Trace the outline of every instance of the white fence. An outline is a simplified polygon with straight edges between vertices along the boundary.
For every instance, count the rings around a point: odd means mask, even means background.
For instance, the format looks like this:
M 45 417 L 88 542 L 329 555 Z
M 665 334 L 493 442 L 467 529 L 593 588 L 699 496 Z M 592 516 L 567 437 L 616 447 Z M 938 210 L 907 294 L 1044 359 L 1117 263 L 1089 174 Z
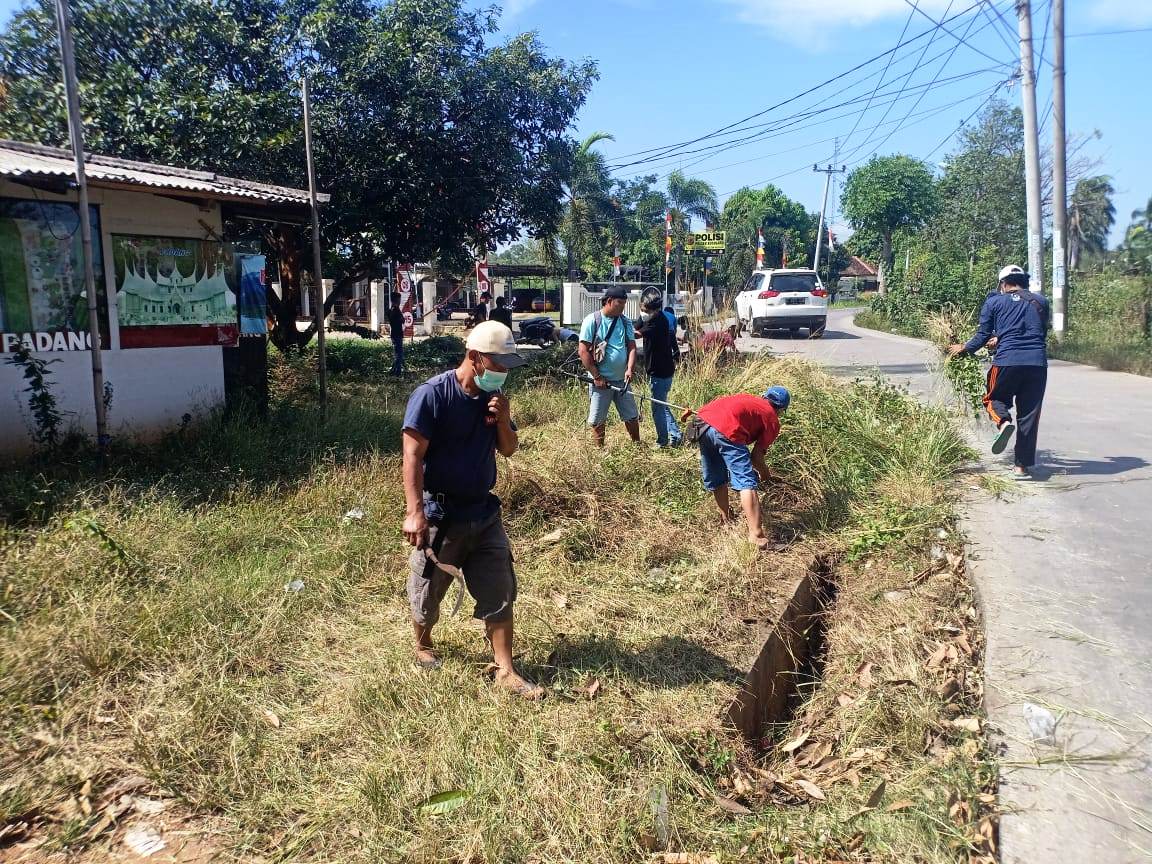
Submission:
M 583 283 L 567 282 L 563 285 L 562 312 L 562 323 L 570 325 L 579 323 L 589 314 L 599 311 L 602 305 L 603 291 L 598 283 L 595 290 L 589 290 Z M 694 295 L 667 299 L 666 305 L 673 305 L 678 315 L 688 315 L 711 314 L 715 311 L 711 286 L 707 291 L 697 289 Z M 643 292 L 650 287 L 651 283 L 618 283 L 629 293 L 626 303 L 625 316 L 635 319 L 641 315 L 640 300 Z

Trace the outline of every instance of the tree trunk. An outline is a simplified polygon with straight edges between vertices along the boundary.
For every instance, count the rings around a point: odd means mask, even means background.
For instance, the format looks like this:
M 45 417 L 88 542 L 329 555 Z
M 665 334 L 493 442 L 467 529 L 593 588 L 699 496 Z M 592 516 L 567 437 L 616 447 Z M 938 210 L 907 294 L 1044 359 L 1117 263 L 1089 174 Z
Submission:
M 274 320 L 274 325 L 269 338 L 280 351 L 289 352 L 297 350 L 307 342 L 296 326 L 296 321 L 301 309 L 301 274 L 302 236 L 298 226 L 280 225 L 273 238 L 279 264 L 281 295 L 270 307 Z M 269 287 L 270 301 L 274 298 Z
M 894 255 L 892 247 L 892 230 L 885 230 L 882 235 L 882 258 L 887 270 L 891 271 L 894 265 Z
M 886 296 L 887 292 L 886 266 L 883 257 L 879 264 L 878 271 L 878 292 L 881 297 Z

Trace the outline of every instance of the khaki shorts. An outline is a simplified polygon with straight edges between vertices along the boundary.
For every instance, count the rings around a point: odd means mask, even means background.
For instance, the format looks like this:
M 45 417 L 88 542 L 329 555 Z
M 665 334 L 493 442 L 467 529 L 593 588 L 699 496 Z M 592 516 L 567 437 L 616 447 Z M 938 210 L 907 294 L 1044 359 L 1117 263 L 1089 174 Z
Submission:
M 464 521 L 429 526 L 429 543 L 441 563 L 461 568 L 469 594 L 476 601 L 472 617 L 494 623 L 509 620 L 517 593 L 517 586 L 510 543 L 501 521 L 501 514 L 498 509 L 491 517 L 480 521 Z M 455 578 L 433 564 L 422 549 L 411 553 L 408 593 L 413 622 L 432 626 L 438 621 L 441 603 Z

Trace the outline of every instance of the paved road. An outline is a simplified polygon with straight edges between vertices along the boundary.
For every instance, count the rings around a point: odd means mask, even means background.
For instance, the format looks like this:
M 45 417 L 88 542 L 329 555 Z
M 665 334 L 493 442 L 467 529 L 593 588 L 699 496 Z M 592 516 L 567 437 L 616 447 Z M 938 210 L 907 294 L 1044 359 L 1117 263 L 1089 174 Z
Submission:
M 1009 864 L 1060 862 L 1119 864 L 1152 860 L 1152 379 L 1053 361 L 1040 431 L 1041 480 L 999 499 L 974 491 L 964 507 L 972 570 L 985 610 L 988 635 L 987 709 L 1002 742 L 1002 804 L 1011 811 L 1001 821 L 1002 859 Z M 824 340 L 741 338 L 739 348 L 805 356 L 851 378 L 876 369 L 926 400 L 945 403 L 953 398 L 936 372 L 936 351 L 925 343 L 854 327 L 850 310 L 832 310 Z M 1026 704 L 1046 709 L 1058 718 L 1054 744 L 1033 741 L 1025 716 Z M 988 454 L 985 469 L 998 472 L 1011 464 Z

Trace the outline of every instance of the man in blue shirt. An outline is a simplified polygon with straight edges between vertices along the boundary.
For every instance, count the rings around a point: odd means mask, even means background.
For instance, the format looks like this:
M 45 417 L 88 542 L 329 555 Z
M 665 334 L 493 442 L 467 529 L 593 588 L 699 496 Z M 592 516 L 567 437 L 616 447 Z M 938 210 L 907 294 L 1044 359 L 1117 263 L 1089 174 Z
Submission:
M 605 424 L 610 407 L 614 404 L 633 442 L 639 443 L 639 411 L 634 397 L 628 389 L 633 377 L 636 354 L 635 332 L 631 321 L 623 314 L 626 306 L 627 292 L 622 287 L 612 286 L 603 293 L 601 311 L 585 316 L 580 329 L 579 357 L 584 368 L 592 378 L 588 424 L 592 429 L 596 446 L 603 446 L 605 441 Z
M 461 580 L 475 601 L 474 617 L 484 621 L 497 668 L 496 683 L 528 699 L 541 699 L 544 689 L 519 676 L 513 665 L 513 604 L 518 594 L 510 544 L 501 520 L 500 500 L 491 493 L 497 478 L 495 452 L 511 458 L 519 446 L 516 428 L 511 419 L 509 401 L 501 391 L 509 370 L 523 364 L 511 330 L 497 321 L 479 323 L 468 336 L 466 356 L 459 367 L 431 378 L 415 390 L 409 400 L 403 423 L 403 475 L 406 506 L 403 533 L 412 547 L 408 591 L 418 666 L 431 670 L 440 667 L 431 636 L 442 600 L 455 577 Z
M 1028 291 L 1029 277 L 1020 267 L 1013 265 L 1001 269 L 999 276 L 999 293 L 988 298 L 982 307 L 977 332 L 965 345 L 950 345 L 950 356 L 975 353 L 995 336 L 996 350 L 994 362 L 989 371 L 984 406 L 998 430 L 990 448 L 995 455 L 1003 452 L 1013 433 L 1017 433 L 1013 477 L 1020 480 L 1032 479 L 1031 470 L 1035 464 L 1039 420 L 1046 386 L 1047 368 L 1046 340 L 1050 317 L 1048 304 L 1043 296 Z M 1012 417 L 1013 402 L 1016 410 L 1016 421 Z

